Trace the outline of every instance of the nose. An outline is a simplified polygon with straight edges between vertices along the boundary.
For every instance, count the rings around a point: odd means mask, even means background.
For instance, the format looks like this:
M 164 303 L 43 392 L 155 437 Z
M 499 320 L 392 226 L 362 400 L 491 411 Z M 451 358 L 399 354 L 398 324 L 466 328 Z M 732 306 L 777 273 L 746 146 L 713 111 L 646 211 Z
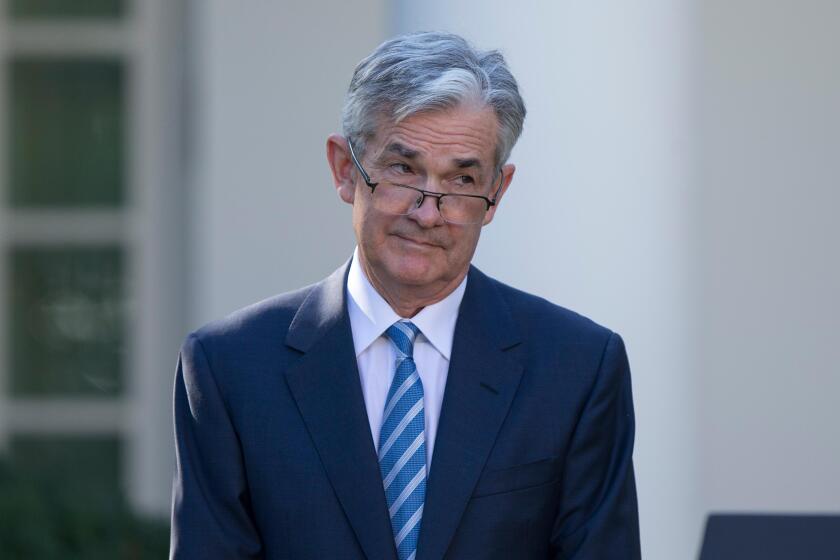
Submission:
M 438 204 L 439 198 L 434 196 L 425 195 L 423 200 L 419 207 L 409 214 L 416 222 L 423 227 L 433 227 L 444 223 L 438 208 Z

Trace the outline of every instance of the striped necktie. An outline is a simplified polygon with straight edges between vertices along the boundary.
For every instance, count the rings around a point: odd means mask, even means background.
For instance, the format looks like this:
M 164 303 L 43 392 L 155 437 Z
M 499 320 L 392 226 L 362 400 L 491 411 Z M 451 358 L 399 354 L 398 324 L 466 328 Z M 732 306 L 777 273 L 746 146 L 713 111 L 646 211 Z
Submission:
M 423 388 L 413 358 L 413 343 L 419 329 L 409 321 L 399 321 L 387 329 L 386 334 L 396 348 L 396 371 L 387 397 L 379 439 L 378 455 L 394 538 L 400 560 L 415 560 L 426 489 L 426 471 L 425 418 L 423 404 Z

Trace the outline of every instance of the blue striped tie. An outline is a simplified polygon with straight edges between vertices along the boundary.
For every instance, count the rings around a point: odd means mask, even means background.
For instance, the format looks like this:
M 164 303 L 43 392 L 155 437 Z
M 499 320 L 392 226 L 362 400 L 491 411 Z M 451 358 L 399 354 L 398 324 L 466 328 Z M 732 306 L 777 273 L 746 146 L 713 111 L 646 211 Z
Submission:
M 409 321 L 400 321 L 388 328 L 386 334 L 396 349 L 396 371 L 387 397 L 379 439 L 379 462 L 399 560 L 414 560 L 418 541 L 426 488 L 426 471 L 425 418 L 423 406 L 423 388 L 413 358 L 413 343 L 419 329 Z

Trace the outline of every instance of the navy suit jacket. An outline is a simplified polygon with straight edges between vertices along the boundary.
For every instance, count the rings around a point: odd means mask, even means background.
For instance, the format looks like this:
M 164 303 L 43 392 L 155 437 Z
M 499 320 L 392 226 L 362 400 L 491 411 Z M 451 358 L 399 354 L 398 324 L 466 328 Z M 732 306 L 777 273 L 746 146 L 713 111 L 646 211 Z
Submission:
M 421 525 L 417 559 L 639 559 L 637 506 L 632 461 L 634 425 L 629 368 L 620 336 L 570 311 L 507 286 L 471 267 L 458 318 Z M 183 346 L 176 377 L 174 401 L 178 468 L 173 493 L 172 557 L 178 559 L 397 559 L 383 488 L 361 389 L 347 310 L 346 265 L 319 284 L 258 303 L 190 335 Z

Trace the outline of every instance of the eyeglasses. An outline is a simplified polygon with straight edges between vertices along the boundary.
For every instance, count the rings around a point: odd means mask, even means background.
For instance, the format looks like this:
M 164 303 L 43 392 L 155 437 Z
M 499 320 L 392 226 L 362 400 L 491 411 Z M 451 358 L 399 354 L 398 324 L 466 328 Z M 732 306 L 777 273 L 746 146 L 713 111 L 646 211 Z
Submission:
M 495 206 L 502 185 L 503 175 L 499 169 L 499 184 L 492 199 L 481 195 L 457 193 L 441 193 L 425 190 L 415 186 L 385 180 L 373 182 L 356 157 L 352 144 L 348 138 L 348 144 L 352 160 L 362 176 L 365 183 L 371 190 L 374 208 L 382 212 L 394 215 L 408 215 L 421 207 L 426 197 L 436 198 L 438 210 L 443 220 L 451 224 L 468 225 L 481 223 L 490 207 Z

